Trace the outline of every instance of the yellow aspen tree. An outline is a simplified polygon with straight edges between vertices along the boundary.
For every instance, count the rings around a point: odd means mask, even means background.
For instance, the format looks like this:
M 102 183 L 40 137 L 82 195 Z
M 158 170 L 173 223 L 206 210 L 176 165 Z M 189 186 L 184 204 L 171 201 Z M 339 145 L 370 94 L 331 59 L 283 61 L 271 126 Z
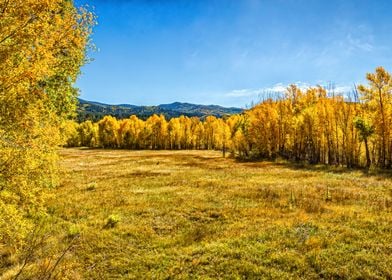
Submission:
M 240 158 L 244 158 L 248 157 L 249 147 L 248 140 L 244 132 L 247 131 L 247 119 L 245 114 L 238 115 L 233 115 L 228 118 L 226 122 L 229 127 L 230 131 L 230 149 L 233 157 L 237 154 Z
M 62 125 L 62 136 L 64 137 L 63 141 L 63 145 L 67 147 L 77 147 L 81 145 L 79 130 L 79 124 L 72 120 L 66 120 Z
M 200 119 L 197 117 L 191 117 L 189 120 L 190 131 L 189 135 L 190 139 L 188 139 L 188 149 L 199 149 L 200 145 L 200 141 L 202 138 L 200 135 L 200 131 L 198 131 L 200 123 Z
M 193 135 L 192 126 L 192 122 L 191 118 L 185 116 L 181 116 L 183 117 L 180 117 L 184 133 L 183 134 L 183 139 L 182 141 L 184 149 L 192 149 L 192 141 Z
M 276 157 L 278 149 L 278 145 L 277 141 L 278 137 L 278 114 L 277 109 L 276 102 L 270 99 L 263 102 L 247 113 L 249 118 L 249 126 L 248 130 L 249 136 L 249 140 L 255 154 L 255 156 L 259 156 L 263 158 L 269 158 Z
M 169 122 L 168 126 L 168 130 L 169 140 L 170 149 L 181 149 L 181 141 L 183 132 L 182 131 L 180 122 L 179 118 L 172 118 Z
M 139 119 L 134 115 L 130 117 L 131 125 L 131 127 L 130 128 L 133 141 L 132 142 L 132 148 L 135 149 L 141 149 L 143 146 L 143 139 L 142 135 L 145 127 L 145 123 L 144 121 Z
M 120 127 L 118 122 L 116 118 L 111 116 L 105 116 L 102 120 L 98 122 L 99 133 L 99 140 L 100 146 L 104 147 L 105 148 L 117 148 L 119 145 L 119 129 Z
M 372 120 L 378 140 L 377 147 L 377 151 L 378 165 L 381 167 L 390 167 L 392 164 L 392 154 L 391 147 L 392 149 L 391 134 L 391 118 L 392 80 L 392 76 L 382 67 L 377 67 L 374 73 L 368 73 L 366 77 L 370 86 L 359 85 L 358 89 L 365 106 Z
M 95 132 L 93 123 L 89 120 L 83 122 L 78 126 L 78 130 L 80 141 L 80 145 L 86 147 L 93 147 L 93 140 Z
M 215 122 L 217 118 L 213 116 L 207 116 L 203 124 L 204 124 L 204 138 L 205 148 L 209 150 L 215 148 L 214 145 L 214 122 Z
M 224 158 L 228 149 L 231 145 L 231 133 L 230 128 L 223 119 L 217 119 L 215 123 L 215 131 L 214 135 L 215 139 L 215 145 L 216 149 L 222 150 L 222 154 Z
M 52 187 L 57 184 L 56 173 L 56 151 L 62 140 L 60 133 L 61 125 L 71 114 L 75 106 L 77 92 L 73 87 L 80 68 L 85 61 L 85 50 L 94 20 L 93 15 L 82 9 L 77 9 L 70 0 L 8 0 L 0 2 L 0 174 L 0 246 L 11 246 L 16 256 L 26 242 L 25 237 L 39 217 L 44 216 L 44 197 L 42 193 L 46 187 Z M 0 275 L 4 272 L 0 266 Z M 18 261 L 17 256 L 13 261 Z
M 245 136 L 241 128 L 237 130 L 231 140 L 231 149 L 234 156 L 237 152 L 240 158 L 244 158 L 248 157 L 249 148 L 248 141 L 248 140 Z
M 119 122 L 118 136 L 119 140 L 119 147 L 122 148 L 131 149 L 132 147 L 132 142 L 133 142 L 131 130 L 131 120 L 129 119 L 125 119 L 120 121 Z
M 189 138 L 191 137 L 190 132 L 190 128 L 189 118 L 185 116 L 181 115 L 178 119 L 180 127 L 181 132 L 180 139 L 180 144 L 181 148 L 179 149 L 187 149 L 188 145 Z
M 193 130 L 194 140 L 195 141 L 194 146 L 195 149 L 203 149 L 207 146 L 205 146 L 204 137 L 205 132 L 203 123 L 197 118 L 198 121 L 196 122 Z
M 147 119 L 146 124 L 151 130 L 150 137 L 150 141 L 152 149 L 164 149 L 166 148 L 166 144 L 168 131 L 168 125 L 164 116 L 162 115 L 159 116 L 154 114 L 155 115 L 153 115 Z

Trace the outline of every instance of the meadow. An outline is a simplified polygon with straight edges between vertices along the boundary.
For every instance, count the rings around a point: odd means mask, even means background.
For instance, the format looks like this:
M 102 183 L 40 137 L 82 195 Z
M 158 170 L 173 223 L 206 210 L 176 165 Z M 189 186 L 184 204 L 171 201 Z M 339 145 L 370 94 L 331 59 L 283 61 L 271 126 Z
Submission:
M 57 269 L 63 279 L 268 279 L 392 279 L 392 181 L 387 173 L 368 172 L 332 167 L 297 165 L 285 162 L 241 162 L 231 158 L 222 158 L 221 153 L 213 151 L 139 151 L 84 149 L 62 149 L 61 154 L 61 183 L 49 200 L 49 210 L 57 227 L 50 238 L 59 244 L 72 239 L 72 246 L 68 246 Z

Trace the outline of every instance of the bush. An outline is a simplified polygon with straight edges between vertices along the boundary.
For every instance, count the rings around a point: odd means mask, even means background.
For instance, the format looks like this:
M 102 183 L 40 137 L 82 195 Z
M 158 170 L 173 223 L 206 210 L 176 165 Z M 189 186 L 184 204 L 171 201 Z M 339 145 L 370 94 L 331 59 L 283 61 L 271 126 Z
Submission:
M 121 220 L 119 216 L 114 214 L 113 214 L 108 217 L 105 225 L 104 228 L 114 228 Z

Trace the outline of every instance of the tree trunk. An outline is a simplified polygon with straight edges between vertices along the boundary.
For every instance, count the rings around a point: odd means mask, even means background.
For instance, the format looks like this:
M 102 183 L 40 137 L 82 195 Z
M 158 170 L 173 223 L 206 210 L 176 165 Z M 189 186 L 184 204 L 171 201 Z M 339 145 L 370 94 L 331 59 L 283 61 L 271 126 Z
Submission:
M 364 139 L 366 154 L 366 168 L 368 169 L 371 165 L 371 161 L 369 149 L 368 144 L 367 138 Z

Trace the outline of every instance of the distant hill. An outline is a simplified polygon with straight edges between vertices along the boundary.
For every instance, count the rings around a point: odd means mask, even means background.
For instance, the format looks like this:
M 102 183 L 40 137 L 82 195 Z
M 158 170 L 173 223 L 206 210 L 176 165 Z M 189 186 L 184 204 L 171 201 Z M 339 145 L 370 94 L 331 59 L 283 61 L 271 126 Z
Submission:
M 142 119 L 146 119 L 154 114 L 162 114 L 168 119 L 181 116 L 182 115 L 190 117 L 195 116 L 203 119 L 207 116 L 211 116 L 222 117 L 243 112 L 243 109 L 232 107 L 229 108 L 216 105 L 201 105 L 177 102 L 169 104 L 165 104 L 154 106 L 139 106 L 127 104 L 123 104 L 113 105 L 79 99 L 79 102 L 77 110 L 78 115 L 77 117 L 79 122 L 87 120 L 97 121 L 101 119 L 106 115 L 111 115 L 119 119 L 127 118 L 132 115 L 135 115 Z

